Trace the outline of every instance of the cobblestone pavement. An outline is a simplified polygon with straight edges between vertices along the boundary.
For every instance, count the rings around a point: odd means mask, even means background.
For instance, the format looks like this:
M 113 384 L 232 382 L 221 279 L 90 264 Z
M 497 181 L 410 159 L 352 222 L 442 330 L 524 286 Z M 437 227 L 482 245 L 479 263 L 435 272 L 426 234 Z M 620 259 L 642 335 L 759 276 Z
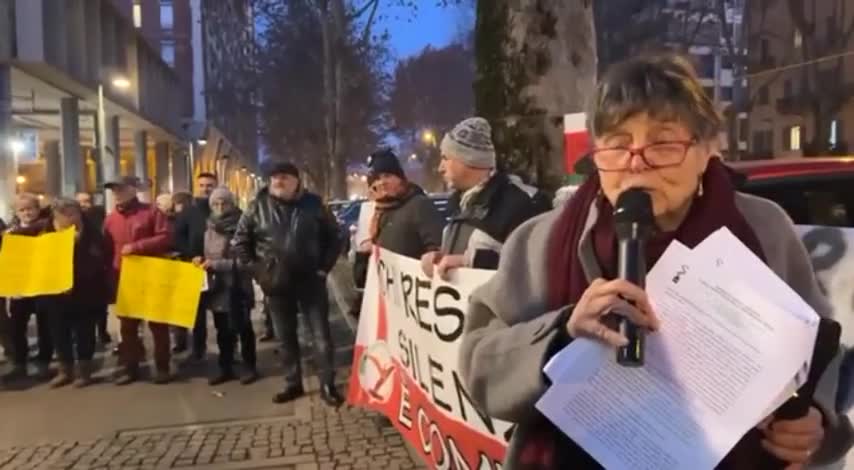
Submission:
M 345 405 L 337 410 L 325 406 L 317 395 L 317 380 L 312 378 L 306 380 L 307 396 L 288 405 L 278 406 L 270 404 L 270 397 L 281 385 L 277 356 L 272 345 L 265 343 L 259 354 L 259 365 L 266 378 L 258 384 L 246 387 L 236 384 L 212 390 L 205 381 L 205 371 L 183 372 L 184 378 L 178 382 L 162 387 L 144 383 L 125 388 L 103 383 L 84 390 L 48 390 L 43 384 L 24 390 L 0 391 L 0 428 L 8 428 L 0 433 L 0 470 L 55 469 L 86 470 L 99 469 L 203 469 L 218 470 L 263 469 L 303 470 L 316 469 L 405 469 L 424 468 L 390 423 L 377 414 Z M 333 336 L 340 348 L 336 354 L 342 393 L 345 389 L 354 333 L 337 309 L 333 308 Z M 305 361 L 306 377 L 312 377 L 311 361 Z M 105 371 L 111 359 L 103 357 Z M 208 336 L 215 334 L 212 325 Z
M 319 469 L 411 469 L 417 466 L 397 432 L 377 418 L 358 409 L 348 408 L 332 410 L 322 404 L 315 395 L 301 402 L 293 416 L 257 419 L 176 427 L 166 427 L 119 432 L 115 437 L 79 442 L 60 442 L 34 447 L 11 448 L 0 452 L 0 469 L 62 469 L 81 470 L 104 469 L 152 470 L 181 468 L 221 470 L 256 469 L 291 469 L 300 470 Z

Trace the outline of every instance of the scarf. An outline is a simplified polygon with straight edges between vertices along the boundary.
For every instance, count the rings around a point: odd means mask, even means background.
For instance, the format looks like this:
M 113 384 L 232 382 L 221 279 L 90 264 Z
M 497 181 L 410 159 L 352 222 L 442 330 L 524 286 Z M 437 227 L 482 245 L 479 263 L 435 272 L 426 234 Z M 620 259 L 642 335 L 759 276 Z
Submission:
M 566 205 L 554 226 L 547 247 L 549 251 L 548 280 L 549 310 L 576 303 L 589 285 L 578 255 L 578 248 L 581 242 L 590 208 L 596 203 L 599 213 L 591 234 L 597 259 L 606 278 L 614 278 L 617 248 L 612 205 L 600 193 L 601 188 L 598 176 L 594 174 L 578 190 Z M 737 207 L 735 201 L 735 191 L 730 172 L 718 158 L 712 158 L 702 179 L 703 193 L 696 197 L 684 221 L 675 232 L 655 234 L 646 247 L 647 265 L 650 269 L 673 240 L 678 240 L 692 249 L 718 229 L 726 227 L 753 252 L 761 259 L 765 259 L 759 240 Z M 532 427 L 530 438 L 520 444 L 517 468 L 532 469 L 549 469 L 562 468 L 575 462 L 569 461 L 583 455 L 589 457 L 546 419 L 542 417 L 542 426 Z M 750 462 L 759 453 L 759 438 L 757 432 L 750 432 L 731 452 L 717 468 L 752 468 Z
M 228 238 L 231 239 L 236 232 L 238 223 L 242 215 L 242 211 L 236 207 L 218 215 L 211 213 L 208 219 L 208 226 L 218 233 L 224 235 Z
M 120 204 L 116 204 L 115 207 L 116 211 L 121 214 L 126 214 L 132 211 L 142 205 L 138 198 L 135 197 L 125 202 Z
M 399 194 L 391 195 L 376 200 L 374 212 L 371 219 L 369 233 L 372 243 L 376 244 L 381 230 L 381 220 L 384 214 L 399 208 L 414 195 L 424 191 L 416 185 L 411 183 L 407 183 Z

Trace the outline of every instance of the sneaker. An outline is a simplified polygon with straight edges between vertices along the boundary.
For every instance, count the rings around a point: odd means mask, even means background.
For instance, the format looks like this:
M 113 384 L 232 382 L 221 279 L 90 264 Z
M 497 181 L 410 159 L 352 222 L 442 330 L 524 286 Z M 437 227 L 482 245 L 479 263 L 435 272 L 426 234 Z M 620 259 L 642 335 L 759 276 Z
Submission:
M 278 404 L 282 404 L 287 403 L 302 397 L 305 393 L 302 385 L 293 385 L 287 387 L 283 392 L 276 394 L 273 398 L 273 403 Z
M 275 340 L 275 335 L 271 333 L 268 332 L 261 336 L 259 340 L 261 342 L 270 342 Z

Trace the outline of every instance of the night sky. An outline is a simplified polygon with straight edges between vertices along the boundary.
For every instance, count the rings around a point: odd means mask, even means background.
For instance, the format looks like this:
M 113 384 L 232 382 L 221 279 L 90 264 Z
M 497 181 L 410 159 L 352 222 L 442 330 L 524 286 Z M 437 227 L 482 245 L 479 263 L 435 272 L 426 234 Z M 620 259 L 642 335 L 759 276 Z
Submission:
M 441 47 L 454 40 L 458 30 L 461 16 L 457 9 L 436 7 L 435 0 L 419 0 L 420 5 L 417 10 L 398 7 L 388 7 L 383 10 L 384 17 L 380 26 L 386 28 L 390 35 L 390 45 L 398 60 L 419 52 L 427 45 Z

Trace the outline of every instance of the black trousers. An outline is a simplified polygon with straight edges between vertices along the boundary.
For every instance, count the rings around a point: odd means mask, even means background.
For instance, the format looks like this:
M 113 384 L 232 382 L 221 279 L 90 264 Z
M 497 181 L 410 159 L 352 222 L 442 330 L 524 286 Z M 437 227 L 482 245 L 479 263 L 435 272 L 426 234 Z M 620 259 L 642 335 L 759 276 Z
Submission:
M 96 326 L 96 330 L 99 335 L 103 338 L 108 334 L 108 327 L 107 329 L 108 322 L 109 310 L 108 305 L 104 305 L 97 309 L 97 315 L 95 318 Z
M 64 364 L 71 365 L 76 361 L 91 361 L 94 355 L 95 347 L 96 323 L 100 320 L 103 312 L 98 308 L 88 308 L 74 305 L 70 302 L 64 303 L 58 302 L 47 309 L 53 340 L 59 361 Z
M 4 355 L 11 358 L 13 351 L 11 336 L 11 321 L 8 314 L 7 305 L 7 300 L 4 298 L 0 298 L 0 347 L 2 347 Z
M 192 355 L 198 357 L 204 357 L 207 350 L 207 306 L 206 297 L 203 292 L 200 298 L 196 319 L 192 331 Z M 173 334 L 175 345 L 180 349 L 186 349 L 190 333 L 188 329 L 179 327 L 172 327 Z
M 14 364 L 20 366 L 27 364 L 29 354 L 28 333 L 28 324 L 32 315 L 36 315 L 38 346 L 37 362 L 45 364 L 49 364 L 53 357 L 54 352 L 48 316 L 37 298 L 10 299 L 10 315 L 13 356 Z
M 294 286 L 287 295 L 269 297 L 271 315 L 276 326 L 276 332 L 282 344 L 284 374 L 287 387 L 302 384 L 301 355 L 298 333 L 298 312 L 302 313 L 313 338 L 315 364 L 321 384 L 333 384 L 335 376 L 334 361 L 334 348 L 331 337 L 329 319 L 329 304 L 326 280 L 315 276 Z
M 267 298 L 265 298 L 263 304 L 263 312 L 264 316 L 265 332 L 267 336 L 274 337 L 276 336 L 273 322 L 272 317 L 270 313 L 270 309 L 269 302 Z
M 257 360 L 255 337 L 250 318 L 250 312 L 239 308 L 235 308 L 228 312 L 213 312 L 214 322 L 217 333 L 217 342 L 219 350 L 218 364 L 222 370 L 232 370 L 237 340 L 239 338 L 241 350 L 241 356 L 244 366 L 252 371 L 256 368 Z

